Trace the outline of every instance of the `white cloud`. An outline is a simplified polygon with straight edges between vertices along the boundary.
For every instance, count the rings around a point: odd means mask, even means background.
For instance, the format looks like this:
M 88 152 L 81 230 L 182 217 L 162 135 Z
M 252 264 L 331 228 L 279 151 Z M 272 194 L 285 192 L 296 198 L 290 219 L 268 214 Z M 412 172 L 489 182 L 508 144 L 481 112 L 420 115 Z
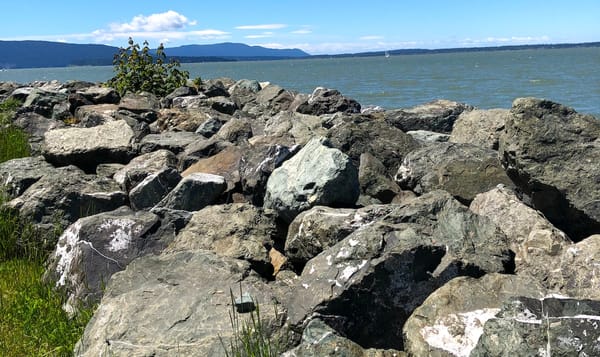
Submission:
M 546 43 L 550 41 L 550 36 L 513 36 L 511 37 L 489 37 L 481 39 L 474 39 L 468 38 L 460 41 L 460 45 L 467 46 L 475 46 L 479 45 L 483 46 L 494 45 L 527 44 Z
M 244 36 L 244 37 L 249 39 L 266 38 L 273 37 L 275 33 L 271 32 L 262 32 L 264 33 Z
M 142 31 L 146 32 L 167 31 L 181 29 L 185 28 L 188 25 L 192 26 L 196 25 L 197 21 L 191 21 L 186 17 L 172 10 L 162 13 L 152 14 L 147 16 L 141 15 L 135 16 L 129 23 L 114 23 L 109 26 L 110 31 L 113 32 Z
M 299 29 L 301 30 L 297 30 L 290 32 L 293 34 L 311 34 L 312 32 L 311 30 L 307 29 Z
M 250 25 L 236 26 L 235 29 L 242 30 L 272 30 L 279 29 L 287 27 L 287 25 L 285 24 L 262 24 L 258 25 Z
M 361 40 L 368 41 L 381 40 L 385 37 L 381 36 L 375 35 L 370 35 L 368 36 L 363 36 L 358 38 Z

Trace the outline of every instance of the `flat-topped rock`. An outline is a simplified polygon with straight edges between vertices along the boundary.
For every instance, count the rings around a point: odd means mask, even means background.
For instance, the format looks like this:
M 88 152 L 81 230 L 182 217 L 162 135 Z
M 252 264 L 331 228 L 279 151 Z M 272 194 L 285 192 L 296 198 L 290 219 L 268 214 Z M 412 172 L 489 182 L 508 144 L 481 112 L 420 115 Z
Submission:
M 45 133 L 42 154 L 48 162 L 61 166 L 70 165 L 78 166 L 88 172 L 94 172 L 97 165 L 101 163 L 127 163 L 134 155 L 133 147 L 134 131 L 123 119 L 90 128 L 68 128 L 51 130 Z

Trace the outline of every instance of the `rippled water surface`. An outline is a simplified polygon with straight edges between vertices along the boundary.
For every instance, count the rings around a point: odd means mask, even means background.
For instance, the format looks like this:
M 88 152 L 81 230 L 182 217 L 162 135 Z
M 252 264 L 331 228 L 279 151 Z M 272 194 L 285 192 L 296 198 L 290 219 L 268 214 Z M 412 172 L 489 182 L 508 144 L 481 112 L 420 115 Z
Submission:
M 184 64 L 183 68 L 190 71 L 191 77 L 213 78 L 222 77 L 255 79 L 274 83 L 288 89 L 309 93 L 318 85 L 338 89 L 345 95 L 356 99 L 363 105 L 379 105 L 389 109 L 411 106 L 439 98 L 461 101 L 481 108 L 508 108 L 516 97 L 532 96 L 546 98 L 573 107 L 579 112 L 593 114 L 600 117 L 600 48 L 570 48 L 488 52 L 412 55 L 359 58 L 329 58 L 294 60 Z M 105 81 L 113 75 L 112 67 L 79 67 L 35 69 L 11 69 L 0 72 L 0 81 L 10 80 L 23 83 L 39 80 L 70 80 Z

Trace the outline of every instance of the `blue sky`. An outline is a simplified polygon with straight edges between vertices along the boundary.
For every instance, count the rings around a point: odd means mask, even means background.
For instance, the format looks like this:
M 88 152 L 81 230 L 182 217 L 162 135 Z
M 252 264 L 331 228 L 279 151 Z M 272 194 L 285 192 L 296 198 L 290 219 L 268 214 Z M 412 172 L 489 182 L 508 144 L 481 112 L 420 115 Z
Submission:
M 224 42 L 238 42 L 275 48 L 300 48 L 311 54 L 328 54 L 408 48 L 436 48 L 600 41 L 600 0 L 570 0 L 566 1 L 546 0 L 471 0 L 463 1 L 441 0 L 406 0 L 333 1 L 313 0 L 291 1 L 283 0 L 221 1 L 175 0 L 166 1 L 110 0 L 60 1 L 18 0 L 3 2 L 0 17 L 0 40 L 44 40 L 74 43 L 96 43 L 124 46 L 131 35 L 138 43 L 148 40 L 153 47 L 162 41 L 166 47 L 188 44 L 202 44 Z

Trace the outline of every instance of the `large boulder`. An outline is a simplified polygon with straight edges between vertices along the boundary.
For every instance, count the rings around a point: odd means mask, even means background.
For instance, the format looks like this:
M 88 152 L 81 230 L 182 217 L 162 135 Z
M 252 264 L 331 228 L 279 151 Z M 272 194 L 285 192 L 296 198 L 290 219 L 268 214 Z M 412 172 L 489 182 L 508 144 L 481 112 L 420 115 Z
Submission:
M 433 143 L 413 151 L 406 156 L 398 170 L 395 179 L 402 189 L 411 190 L 418 194 L 440 189 L 446 190 L 462 202 L 468 204 L 472 201 L 476 194 L 488 191 L 500 183 L 512 187 L 512 183 L 500 163 L 496 151 L 468 144 L 446 143 Z
M 457 143 L 467 143 L 486 148 L 497 150 L 499 145 L 499 139 L 501 134 L 504 129 L 507 118 L 509 114 L 509 110 L 505 109 L 498 109 L 482 110 L 476 109 L 471 111 L 466 111 L 460 114 L 453 126 L 449 141 Z
M 545 294 L 544 289 L 532 279 L 512 275 L 494 274 L 488 274 L 478 279 L 469 277 L 457 277 L 435 291 L 415 310 L 407 321 L 403 328 L 405 343 L 405 351 L 414 356 L 438 356 L 442 357 L 471 356 L 471 352 L 475 347 L 484 331 L 484 324 L 498 314 L 506 300 L 523 296 L 534 298 L 542 298 Z M 501 353 L 489 355 L 494 356 L 504 355 Z
M 351 113 L 360 113 L 361 109 L 361 105 L 356 100 L 345 97 L 337 90 L 320 87 L 317 87 L 313 92 L 308 98 L 308 99 L 297 107 L 296 111 L 300 113 L 314 115 L 330 114 L 338 112 Z
M 390 125 L 383 121 L 364 116 L 345 117 L 342 122 L 334 126 L 328 131 L 327 136 L 332 145 L 348 155 L 353 161 L 356 167 L 359 167 L 360 156 L 364 153 L 369 153 L 384 164 L 387 173 L 390 177 L 395 174 L 403 159 L 407 154 L 421 146 L 416 140 L 402 131 Z
M 419 130 L 425 130 L 442 133 L 450 133 L 457 118 L 462 112 L 474 109 L 470 106 L 465 104 L 447 100 L 436 100 L 425 104 L 406 109 L 389 110 L 384 113 L 384 117 L 387 122 L 405 132 Z
M 56 248 L 50 256 L 46 276 L 56 282 L 56 287 L 63 288 L 67 295 L 67 301 L 64 307 L 69 313 L 74 313 L 81 304 L 90 306 L 100 301 L 104 287 L 115 272 L 122 270 L 134 259 L 150 252 L 156 252 L 164 247 L 147 237 L 159 224 L 159 217 L 149 212 L 134 212 L 126 207 L 122 207 L 117 210 L 82 218 L 69 227 L 59 238 Z
M 160 202 L 156 203 L 156 207 L 163 207 L 176 210 L 195 211 L 199 210 L 214 202 L 225 190 L 227 186 L 224 177 L 216 175 L 204 173 L 192 173 L 181 180 L 177 184 Z
M 317 206 L 301 213 L 289 224 L 285 247 L 285 254 L 292 264 L 301 268 L 310 260 L 323 251 L 333 246 L 361 227 L 370 224 L 388 214 L 394 206 L 380 205 L 374 205 L 358 209 L 333 208 L 322 206 Z
M 150 134 L 143 137 L 139 144 L 139 151 L 142 153 L 149 153 L 158 150 L 165 149 L 177 154 L 184 150 L 186 146 L 203 137 L 193 132 L 179 131 L 167 131 L 159 134 Z
M 29 187 L 18 197 L 8 202 L 9 206 L 18 210 L 24 216 L 29 217 L 36 223 L 52 226 L 57 224 L 64 228 L 82 217 L 113 210 L 127 203 L 127 196 L 112 179 L 104 178 L 86 174 L 72 165 L 56 169 L 43 176 Z
M 407 355 L 403 352 L 398 350 L 365 349 L 358 344 L 342 336 L 329 326 L 319 319 L 314 319 L 309 322 L 302 334 L 302 340 L 300 344 L 294 348 L 280 355 L 283 357 L 312 357 L 333 356 L 356 357 L 403 357 Z
M 290 147 L 273 142 L 263 142 L 247 146 L 242 158 L 240 170 L 241 182 L 242 188 L 244 195 L 248 196 L 250 201 L 258 206 L 262 206 L 264 202 L 264 198 L 268 179 L 272 172 L 284 162 L 295 154 L 300 149 L 297 145 Z
M 401 191 L 400 187 L 394 182 L 388 174 L 388 171 L 382 162 L 368 152 L 360 155 L 359 176 L 359 181 L 361 190 L 361 194 L 368 196 L 380 203 L 390 203 Z
M 322 205 L 342 207 L 352 207 L 358 198 L 360 191 L 358 179 L 358 171 L 349 158 L 339 150 L 331 148 L 326 140 L 322 138 L 315 138 L 305 145 L 297 154 L 273 171 L 267 182 L 264 206 L 275 210 L 283 220 L 290 222 L 301 212 L 317 205 Z
M 515 192 L 503 186 L 499 186 L 487 192 L 476 195 L 470 206 L 471 210 L 477 214 L 487 217 L 495 223 L 506 235 L 511 248 L 515 253 L 516 272 L 533 276 L 539 281 L 546 281 L 550 271 L 556 260 L 572 243 L 565 233 L 556 228 L 538 211 L 524 204 L 517 196 Z
M 182 172 L 183 177 L 196 173 L 203 173 L 217 175 L 224 177 L 227 184 L 227 188 L 226 191 L 232 191 L 239 185 L 240 179 L 240 167 L 243 153 L 242 148 L 235 146 L 227 146 L 221 151 L 209 157 L 201 159 Z
M 38 156 L 13 159 L 0 164 L 0 186 L 5 194 L 12 198 L 19 196 L 29 187 L 45 175 L 52 173 L 55 169 L 54 167 L 45 161 L 43 157 Z
M 34 88 L 27 97 L 22 106 L 25 110 L 34 112 L 48 118 L 55 116 L 55 109 L 57 109 L 64 103 L 68 105 L 68 95 L 62 92 L 45 90 L 40 88 Z
M 124 190 L 128 191 L 130 190 L 141 182 L 148 176 L 158 172 L 166 168 L 174 168 L 177 164 L 177 159 L 171 151 L 164 149 L 136 156 L 126 165 L 113 174 L 113 178 L 121 187 Z
M 13 125 L 19 128 L 28 134 L 28 140 L 32 156 L 33 155 L 39 155 L 42 153 L 42 149 L 46 132 L 56 129 L 65 128 L 65 123 L 63 121 L 46 118 L 39 114 L 32 112 L 28 112 L 24 113 L 19 113 L 13 122 Z
M 324 120 L 322 117 L 292 112 L 281 112 L 267 119 L 264 129 L 264 135 L 279 137 L 289 140 L 280 142 L 285 145 L 288 141 L 292 144 L 304 145 L 311 139 L 316 136 L 326 136 L 327 130 L 324 126 Z
M 364 347 L 403 349 L 401 330 L 408 316 L 435 290 L 454 277 L 464 275 L 478 277 L 491 272 L 512 272 L 512 258 L 504 234 L 490 221 L 471 212 L 448 194 L 442 191 L 436 191 L 399 205 L 391 205 L 391 211 L 386 215 L 372 222 L 363 222 L 361 227 L 333 246 L 322 252 L 306 264 L 288 302 L 290 325 L 294 328 L 301 326 L 312 316 L 319 316 L 337 331 Z
M 470 355 L 474 357 L 495 356 L 596 356 L 600 348 L 600 327 L 598 323 L 600 307 L 600 301 L 574 299 L 550 296 L 545 298 L 537 298 L 520 297 L 512 299 L 506 302 L 496 316 L 490 319 L 485 323 L 481 337 Z
M 562 254 L 554 261 L 546 267 L 549 273 L 547 283 L 551 289 L 560 291 L 563 294 L 569 296 L 589 299 L 600 300 L 600 291 L 598 287 L 600 283 L 600 271 L 596 262 L 600 261 L 600 235 L 593 235 L 563 250 Z
M 131 207 L 136 210 L 149 209 L 155 206 L 169 194 L 181 181 L 181 176 L 175 169 L 167 167 L 159 171 L 146 176 L 143 180 L 129 191 L 129 199 Z
M 272 271 L 270 265 L 269 250 L 274 244 L 277 232 L 277 228 L 270 215 L 266 213 L 261 209 L 248 204 L 237 203 L 233 204 L 210 206 L 195 212 L 187 225 L 178 235 L 168 248 L 168 251 L 180 251 L 201 249 L 210 250 L 221 256 L 247 260 L 252 263 L 254 268 L 262 273 Z
M 600 233 L 600 121 L 592 116 L 579 114 L 571 108 L 546 100 L 531 98 L 521 98 L 514 101 L 504 132 L 500 139 L 499 151 L 508 174 L 522 191 L 529 196 L 532 206 L 544 213 L 547 218 L 576 241 L 596 233 Z
M 134 133 L 131 127 L 124 120 L 118 120 L 90 128 L 71 128 L 51 130 L 45 133 L 42 153 L 47 161 L 56 165 L 75 165 L 87 172 L 94 172 L 97 165 L 101 163 L 127 163 L 134 155 L 133 145 Z
M 166 254 L 145 256 L 132 262 L 125 270 L 114 275 L 107 287 L 101 303 L 86 328 L 81 339 L 75 347 L 75 356 L 97 356 L 107 354 L 113 356 L 169 356 L 173 355 L 226 357 L 226 347 L 234 336 L 229 314 L 235 314 L 240 324 L 250 323 L 250 313 L 237 313 L 232 304 L 231 291 L 238 300 L 240 290 L 260 306 L 260 315 L 263 328 L 269 335 L 278 330 L 285 315 L 285 310 L 277 305 L 269 286 L 250 269 L 250 264 L 241 260 L 220 257 L 210 252 L 198 250 Z

